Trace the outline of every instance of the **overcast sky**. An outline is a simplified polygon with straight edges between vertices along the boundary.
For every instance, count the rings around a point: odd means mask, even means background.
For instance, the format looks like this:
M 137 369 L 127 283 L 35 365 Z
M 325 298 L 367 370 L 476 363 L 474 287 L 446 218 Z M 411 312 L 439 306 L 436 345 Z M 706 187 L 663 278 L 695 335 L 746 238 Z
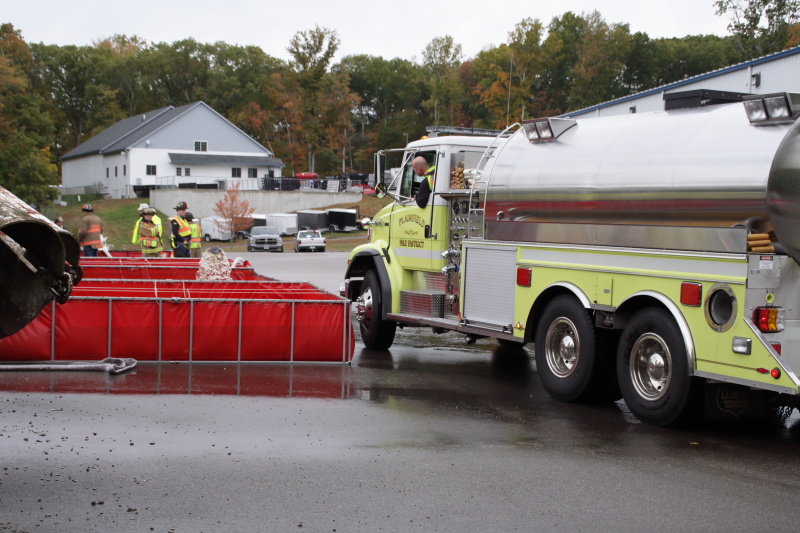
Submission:
M 289 60 L 286 48 L 293 34 L 318 26 L 337 30 L 341 44 L 336 60 L 350 54 L 369 54 L 386 58 L 420 59 L 422 51 L 432 38 L 450 35 L 462 48 L 466 59 L 474 56 L 484 48 L 505 43 L 509 32 L 525 17 L 537 18 L 547 25 L 553 18 L 569 11 L 579 14 L 598 10 L 608 23 L 628 23 L 631 33 L 645 32 L 652 38 L 705 34 L 726 35 L 728 19 L 714 14 L 713 0 L 569 0 L 529 1 L 494 0 L 478 2 L 459 0 L 432 0 L 414 3 L 361 0 L 294 0 L 277 2 L 273 0 L 195 0 L 191 2 L 171 0 L 140 0 L 133 2 L 111 2 L 107 0 L 83 0 L 72 3 L 50 0 L 9 0 L 0 11 L 0 23 L 11 22 L 28 43 L 89 45 L 94 41 L 117 34 L 136 35 L 150 42 L 172 42 L 190 37 L 203 44 L 221 41 L 231 44 L 260 46 L 268 55 Z

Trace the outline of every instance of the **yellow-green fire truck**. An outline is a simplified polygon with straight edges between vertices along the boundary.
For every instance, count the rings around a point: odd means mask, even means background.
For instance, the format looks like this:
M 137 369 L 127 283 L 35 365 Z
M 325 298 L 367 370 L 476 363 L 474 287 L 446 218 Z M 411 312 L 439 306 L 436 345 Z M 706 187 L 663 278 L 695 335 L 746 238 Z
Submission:
M 550 118 L 527 121 L 494 136 L 433 135 L 407 144 L 396 178 L 378 187 L 396 199 L 366 223 L 370 230 L 369 242 L 352 250 L 342 294 L 354 300 L 364 345 L 374 349 L 389 349 L 397 327 L 430 327 L 436 332 L 459 332 L 471 340 L 490 336 L 506 347 L 534 343 L 536 368 L 547 394 L 562 401 L 612 400 L 622 397 L 633 414 L 643 421 L 667 426 L 696 413 L 702 392 L 721 385 L 716 407 L 736 415 L 752 395 L 771 405 L 797 406 L 800 392 L 800 123 L 800 94 L 745 95 L 742 102 L 584 119 Z M 412 200 L 421 178 L 413 172 L 411 161 L 421 155 L 434 170 L 432 195 L 424 209 Z

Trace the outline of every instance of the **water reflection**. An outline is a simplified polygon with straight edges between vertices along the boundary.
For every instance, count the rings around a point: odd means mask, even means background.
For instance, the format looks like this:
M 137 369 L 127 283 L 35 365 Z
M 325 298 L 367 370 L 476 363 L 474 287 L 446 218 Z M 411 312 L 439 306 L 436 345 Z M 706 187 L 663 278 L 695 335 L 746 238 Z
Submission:
M 20 392 L 131 394 L 180 394 L 328 398 L 349 398 L 353 396 L 352 368 L 348 365 L 260 364 L 139 364 L 135 370 L 124 374 L 111 375 L 101 372 L 83 372 L 79 371 L 61 372 L 0 372 L 0 391 Z

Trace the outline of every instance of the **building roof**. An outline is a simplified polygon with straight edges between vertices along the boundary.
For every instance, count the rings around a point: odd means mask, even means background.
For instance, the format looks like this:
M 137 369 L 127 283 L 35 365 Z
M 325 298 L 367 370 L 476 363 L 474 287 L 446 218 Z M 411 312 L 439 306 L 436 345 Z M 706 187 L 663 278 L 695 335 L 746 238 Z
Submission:
M 203 106 L 217 114 L 219 114 L 202 101 L 198 101 L 178 107 L 170 106 L 151 111 L 122 120 L 118 122 L 69 151 L 60 158 L 62 161 L 94 154 L 111 154 L 123 151 L 140 142 L 158 130 L 199 106 Z M 225 118 L 219 115 L 224 121 L 229 122 Z M 257 142 L 252 141 L 259 146 Z
M 168 153 L 171 163 L 176 164 L 190 164 L 194 165 L 211 164 L 239 164 L 243 166 L 281 168 L 286 166 L 280 159 L 266 156 L 247 156 L 212 154 L 178 153 Z
M 573 117 L 640 98 L 667 91 L 710 78 L 719 76 L 761 64 L 777 60 L 782 58 L 800 53 L 800 45 L 786 50 L 712 71 L 651 89 L 599 104 L 559 115 L 561 117 Z

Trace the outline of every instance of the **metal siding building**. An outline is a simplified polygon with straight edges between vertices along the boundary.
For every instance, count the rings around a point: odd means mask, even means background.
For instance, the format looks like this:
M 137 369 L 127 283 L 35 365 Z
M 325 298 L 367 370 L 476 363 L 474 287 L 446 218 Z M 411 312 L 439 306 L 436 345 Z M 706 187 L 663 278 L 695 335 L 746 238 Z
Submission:
M 766 94 L 778 92 L 793 92 L 800 93 L 800 47 L 795 47 L 780 52 L 706 73 L 632 95 L 561 115 L 563 117 L 578 117 L 585 118 L 614 115 L 636 112 L 659 111 L 664 109 L 664 94 L 702 89 L 706 90 L 727 91 L 756 94 Z

